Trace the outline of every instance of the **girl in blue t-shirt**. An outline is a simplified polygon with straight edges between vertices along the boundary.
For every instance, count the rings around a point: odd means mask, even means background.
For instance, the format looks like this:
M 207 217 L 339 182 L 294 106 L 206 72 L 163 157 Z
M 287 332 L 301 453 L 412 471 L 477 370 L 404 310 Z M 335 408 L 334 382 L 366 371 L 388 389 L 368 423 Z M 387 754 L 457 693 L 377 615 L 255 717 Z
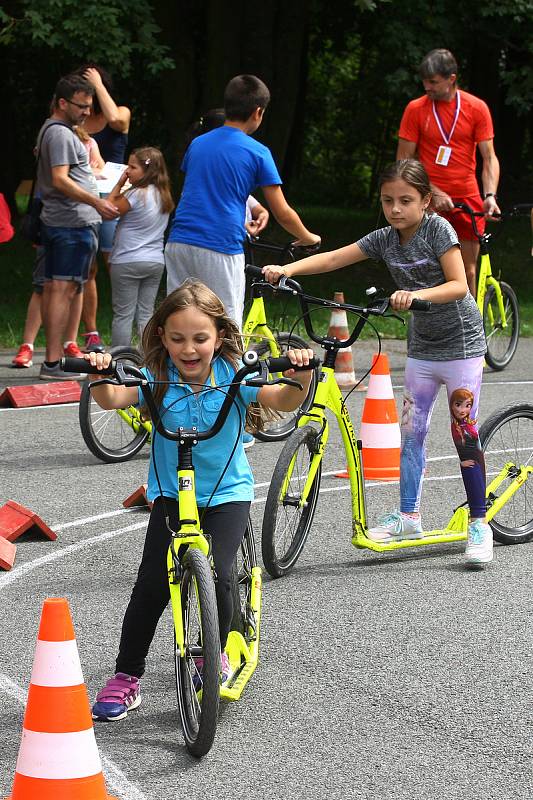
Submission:
M 236 324 L 227 316 L 220 300 L 207 286 L 190 279 L 162 302 L 145 328 L 143 339 L 147 377 L 154 379 L 154 396 L 166 428 L 198 426 L 199 430 L 207 430 L 213 425 L 225 395 L 225 390 L 239 366 L 241 338 Z M 230 577 L 233 562 L 245 531 L 253 492 L 253 477 L 243 448 L 242 433 L 246 417 L 257 425 L 257 415 L 246 408 L 251 403 L 276 411 L 295 410 L 301 402 L 301 391 L 294 386 L 277 385 L 260 387 L 241 387 L 223 428 L 215 437 L 199 443 L 193 450 L 193 461 L 197 475 L 197 496 L 203 530 L 211 537 L 213 558 L 217 576 L 216 588 L 221 644 L 221 672 L 223 681 L 229 677 L 229 661 L 224 651 L 233 613 Z M 141 703 L 139 680 L 145 669 L 145 660 L 159 619 L 169 600 L 166 554 L 172 537 L 166 521 L 168 514 L 171 530 L 178 527 L 177 445 L 154 432 L 147 497 L 153 502 L 141 564 L 124 619 L 115 675 L 98 694 L 93 709 L 93 719 L 120 720 Z M 103 409 L 118 409 L 143 402 L 139 389 L 120 386 L 100 385 L 92 389 L 94 399 Z M 313 354 L 311 350 L 292 350 L 287 353 L 294 365 L 307 365 Z M 84 357 L 97 366 L 107 367 L 112 357 L 108 354 L 91 353 Z M 297 375 L 306 393 L 309 387 L 312 372 L 305 370 Z M 230 462 L 221 478 L 229 456 Z
M 270 282 L 276 283 L 282 275 L 294 276 L 332 271 L 371 258 L 383 260 L 398 288 L 389 299 L 394 310 L 407 311 L 414 297 L 432 302 L 429 312 L 415 312 L 410 322 L 407 360 L 404 383 L 404 409 L 401 428 L 402 442 L 400 464 L 400 509 L 385 515 L 366 533 L 371 539 L 384 542 L 423 538 L 420 503 L 425 463 L 425 444 L 432 412 L 440 387 L 445 384 L 449 399 L 457 389 L 468 390 L 472 397 L 472 417 L 476 420 L 486 345 L 481 317 L 475 301 L 469 292 L 457 235 L 449 223 L 437 214 L 428 215 L 432 194 L 428 176 L 422 164 L 414 159 L 405 159 L 389 165 L 381 176 L 379 183 L 383 213 L 389 225 L 373 232 L 354 243 L 331 252 L 317 254 L 287 266 L 266 266 L 263 271 Z M 466 563 L 471 566 L 482 566 L 492 560 L 492 532 L 486 519 L 485 475 L 481 467 L 477 471 L 461 469 L 470 509 Z

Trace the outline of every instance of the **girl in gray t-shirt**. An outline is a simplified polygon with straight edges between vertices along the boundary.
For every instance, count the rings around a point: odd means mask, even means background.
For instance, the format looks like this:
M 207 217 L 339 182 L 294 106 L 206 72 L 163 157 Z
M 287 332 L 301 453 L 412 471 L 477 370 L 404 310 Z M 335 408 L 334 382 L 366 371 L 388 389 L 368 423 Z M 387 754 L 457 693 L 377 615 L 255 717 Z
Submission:
M 425 441 L 434 404 L 441 385 L 446 385 L 449 403 L 454 392 L 461 389 L 473 396 L 469 416 L 471 429 L 475 430 L 486 345 L 481 316 L 474 299 L 469 292 L 457 235 L 450 224 L 440 216 L 426 213 L 432 197 L 429 179 L 422 165 L 413 158 L 390 164 L 380 178 L 381 204 L 389 226 L 372 232 L 355 243 L 331 252 L 318 254 L 284 267 L 268 266 L 264 268 L 265 277 L 274 284 L 283 275 L 294 276 L 332 271 L 371 258 L 383 260 L 398 287 L 390 299 L 392 309 L 407 312 L 414 297 L 432 302 L 429 312 L 413 312 L 409 333 L 402 420 L 402 443 L 400 467 L 400 509 L 381 518 L 377 527 L 368 530 L 368 537 L 382 542 L 423 537 L 419 507 L 425 463 Z M 492 560 L 492 532 L 486 521 L 485 481 L 484 466 L 480 481 L 480 459 L 475 460 L 476 470 L 459 453 L 461 470 L 470 509 L 466 562 L 471 566 L 480 566 Z M 452 425 L 456 423 L 452 412 Z

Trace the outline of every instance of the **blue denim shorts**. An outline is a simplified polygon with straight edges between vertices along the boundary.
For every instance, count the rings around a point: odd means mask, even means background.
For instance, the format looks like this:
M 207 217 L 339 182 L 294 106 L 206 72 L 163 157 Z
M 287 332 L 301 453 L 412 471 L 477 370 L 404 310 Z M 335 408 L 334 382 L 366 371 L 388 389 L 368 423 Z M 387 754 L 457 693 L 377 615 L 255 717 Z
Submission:
M 103 221 L 100 227 L 98 246 L 99 251 L 109 253 L 112 249 L 115 232 L 119 221 L 117 217 L 116 219 L 106 220 Z
M 45 251 L 45 281 L 56 280 L 73 281 L 83 284 L 87 281 L 90 266 L 97 250 L 98 232 L 99 225 L 91 225 L 78 228 L 49 226 L 42 224 L 42 239 Z

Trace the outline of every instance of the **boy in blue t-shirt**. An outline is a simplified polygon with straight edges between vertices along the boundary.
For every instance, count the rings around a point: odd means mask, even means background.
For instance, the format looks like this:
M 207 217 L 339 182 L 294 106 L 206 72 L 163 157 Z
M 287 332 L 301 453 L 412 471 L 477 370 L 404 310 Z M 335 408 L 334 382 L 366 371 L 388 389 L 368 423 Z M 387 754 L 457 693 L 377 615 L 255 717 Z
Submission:
M 269 90 L 261 80 L 252 75 L 238 75 L 227 84 L 224 96 L 225 124 L 193 140 L 186 152 L 181 167 L 185 175 L 184 185 L 165 250 L 168 295 L 190 277 L 198 278 L 212 289 L 221 299 L 229 316 L 241 327 L 245 286 L 243 242 L 246 201 L 253 190 L 260 186 L 271 211 L 278 223 L 304 246 L 320 242 L 320 237 L 310 232 L 303 224 L 299 216 L 286 202 L 281 186 L 281 180 L 269 149 L 251 137 L 260 125 L 270 98 Z

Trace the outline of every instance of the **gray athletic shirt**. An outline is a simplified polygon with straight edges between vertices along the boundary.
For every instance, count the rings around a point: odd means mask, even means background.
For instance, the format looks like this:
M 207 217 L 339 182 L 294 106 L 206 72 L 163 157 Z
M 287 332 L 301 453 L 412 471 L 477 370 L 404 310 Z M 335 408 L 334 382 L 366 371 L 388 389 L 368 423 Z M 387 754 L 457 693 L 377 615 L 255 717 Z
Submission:
M 360 239 L 357 244 L 369 258 L 384 261 L 398 288 L 413 292 L 441 285 L 446 282 L 439 258 L 458 243 L 457 234 L 448 221 L 436 214 L 426 215 L 416 233 L 404 246 L 400 244 L 398 232 L 392 227 L 381 228 Z M 464 298 L 444 304 L 432 303 L 429 312 L 413 312 L 408 334 L 408 356 L 419 360 L 443 361 L 472 358 L 484 355 L 487 350 L 481 316 L 473 296 L 469 292 Z
M 89 155 L 86 147 L 68 126 L 59 124 L 54 119 L 48 119 L 42 127 L 37 140 L 37 147 L 40 151 L 37 178 L 37 185 L 43 204 L 41 219 L 47 225 L 54 227 L 83 227 L 102 222 L 101 217 L 93 207 L 70 198 L 53 187 L 51 167 L 69 165 L 69 177 L 84 190 L 98 197 L 98 187 L 89 163 Z M 52 130 L 46 130 L 53 123 Z

